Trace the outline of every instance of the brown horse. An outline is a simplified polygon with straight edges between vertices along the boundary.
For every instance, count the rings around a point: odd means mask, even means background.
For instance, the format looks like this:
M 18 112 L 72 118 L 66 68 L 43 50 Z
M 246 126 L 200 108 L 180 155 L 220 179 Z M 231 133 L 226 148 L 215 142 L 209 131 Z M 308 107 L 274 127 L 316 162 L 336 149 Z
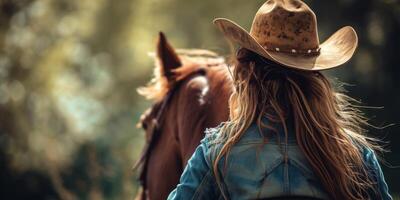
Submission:
M 166 199 L 168 195 L 176 186 L 187 162 L 203 137 L 206 128 L 214 127 L 229 118 L 228 102 L 232 89 L 232 85 L 227 66 L 224 59 L 211 51 L 203 50 L 181 50 L 176 52 L 168 43 L 163 33 L 160 33 L 157 45 L 155 77 L 148 86 L 137 89 L 140 94 L 154 101 L 154 105 L 143 114 L 140 123 L 146 132 L 146 145 L 137 166 L 141 166 L 142 171 L 140 177 L 142 186 L 141 199 L 162 200 Z

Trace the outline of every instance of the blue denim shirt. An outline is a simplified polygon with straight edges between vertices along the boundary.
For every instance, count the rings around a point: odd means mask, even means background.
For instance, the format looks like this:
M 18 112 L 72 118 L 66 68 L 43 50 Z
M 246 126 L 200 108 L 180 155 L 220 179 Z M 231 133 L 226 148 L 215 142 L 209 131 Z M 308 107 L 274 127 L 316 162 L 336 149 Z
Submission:
M 222 191 L 218 187 L 213 171 L 213 164 L 218 152 L 220 145 L 212 143 L 219 131 L 219 127 L 208 130 L 206 136 L 198 147 L 189 161 L 181 177 L 180 182 L 175 190 L 170 193 L 168 199 L 223 199 L 222 192 L 227 196 L 228 199 L 250 199 L 269 198 L 287 196 L 293 196 L 310 197 L 322 199 L 329 199 L 327 194 L 322 187 L 321 183 L 311 169 L 312 169 L 305 157 L 297 145 L 294 134 L 289 134 L 287 145 L 278 145 L 278 140 L 283 141 L 282 127 L 277 129 L 280 134 L 267 134 L 268 142 L 269 143 L 265 144 L 257 126 L 253 124 L 242 137 L 238 143 L 234 145 L 228 157 L 227 165 L 225 166 L 224 158 L 218 163 L 221 180 Z M 388 192 L 388 187 L 384 179 L 382 171 L 373 151 L 369 149 L 364 149 L 363 154 L 365 163 L 369 167 L 371 175 L 375 180 L 378 191 L 379 199 L 393 199 Z M 288 132 L 293 132 L 290 128 Z

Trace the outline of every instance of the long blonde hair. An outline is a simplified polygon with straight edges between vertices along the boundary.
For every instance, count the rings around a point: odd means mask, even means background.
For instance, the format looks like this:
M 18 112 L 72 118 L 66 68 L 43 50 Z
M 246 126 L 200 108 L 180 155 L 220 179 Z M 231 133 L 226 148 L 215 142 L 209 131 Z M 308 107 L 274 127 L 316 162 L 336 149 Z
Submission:
M 373 187 L 373 183 L 368 177 L 367 171 L 364 166 L 362 152 L 363 147 L 380 150 L 375 140 L 365 136 L 363 126 L 368 124 L 366 119 L 356 106 L 352 105 L 358 102 L 340 92 L 336 92 L 329 81 L 322 73 L 287 69 L 269 61 L 246 49 L 240 49 L 237 53 L 232 74 L 235 87 L 235 90 L 230 99 L 230 120 L 223 125 L 217 139 L 222 146 L 213 165 L 213 170 L 219 186 L 221 187 L 218 166 L 219 161 L 225 156 L 226 162 L 230 150 L 240 139 L 252 123 L 256 122 L 259 127 L 265 127 L 261 119 L 265 117 L 270 120 L 282 123 L 287 138 L 287 129 L 285 121 L 290 117 L 293 121 L 297 144 L 309 162 L 314 172 L 320 180 L 324 188 L 332 199 L 365 199 L 367 192 Z

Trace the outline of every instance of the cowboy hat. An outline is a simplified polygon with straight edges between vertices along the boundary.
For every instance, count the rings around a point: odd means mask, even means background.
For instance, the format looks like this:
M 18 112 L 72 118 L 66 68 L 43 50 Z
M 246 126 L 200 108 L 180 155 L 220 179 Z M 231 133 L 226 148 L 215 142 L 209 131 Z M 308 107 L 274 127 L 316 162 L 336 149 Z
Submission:
M 348 26 L 341 28 L 320 45 L 319 41 L 316 16 L 312 10 L 303 2 L 299 0 L 267 0 L 261 7 L 255 15 L 250 32 L 248 32 L 236 23 L 228 19 L 222 18 L 215 19 L 214 23 L 230 41 L 237 43 L 241 46 L 254 52 L 265 58 L 291 68 L 314 71 L 330 69 L 341 65 L 348 61 L 353 55 L 356 49 L 358 41 L 357 35 L 355 31 L 352 27 Z

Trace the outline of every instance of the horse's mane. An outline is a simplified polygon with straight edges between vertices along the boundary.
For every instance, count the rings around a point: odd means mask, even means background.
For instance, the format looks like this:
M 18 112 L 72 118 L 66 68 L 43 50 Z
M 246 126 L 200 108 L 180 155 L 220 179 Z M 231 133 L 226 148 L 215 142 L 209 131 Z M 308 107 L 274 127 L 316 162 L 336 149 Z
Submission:
M 206 70 L 210 67 L 215 66 L 221 66 L 225 65 L 225 58 L 212 51 L 203 49 L 177 49 L 176 51 L 183 64 L 182 66 L 173 71 L 175 81 L 179 81 L 185 78 L 189 75 L 196 71 L 201 70 Z M 148 55 L 153 57 L 155 61 L 155 66 L 153 77 L 147 85 L 143 87 L 138 88 L 138 93 L 143 96 L 150 100 L 159 101 L 164 98 L 166 94 L 170 89 L 171 85 L 167 80 L 165 76 L 162 75 L 162 70 L 161 66 L 160 61 L 153 51 Z

